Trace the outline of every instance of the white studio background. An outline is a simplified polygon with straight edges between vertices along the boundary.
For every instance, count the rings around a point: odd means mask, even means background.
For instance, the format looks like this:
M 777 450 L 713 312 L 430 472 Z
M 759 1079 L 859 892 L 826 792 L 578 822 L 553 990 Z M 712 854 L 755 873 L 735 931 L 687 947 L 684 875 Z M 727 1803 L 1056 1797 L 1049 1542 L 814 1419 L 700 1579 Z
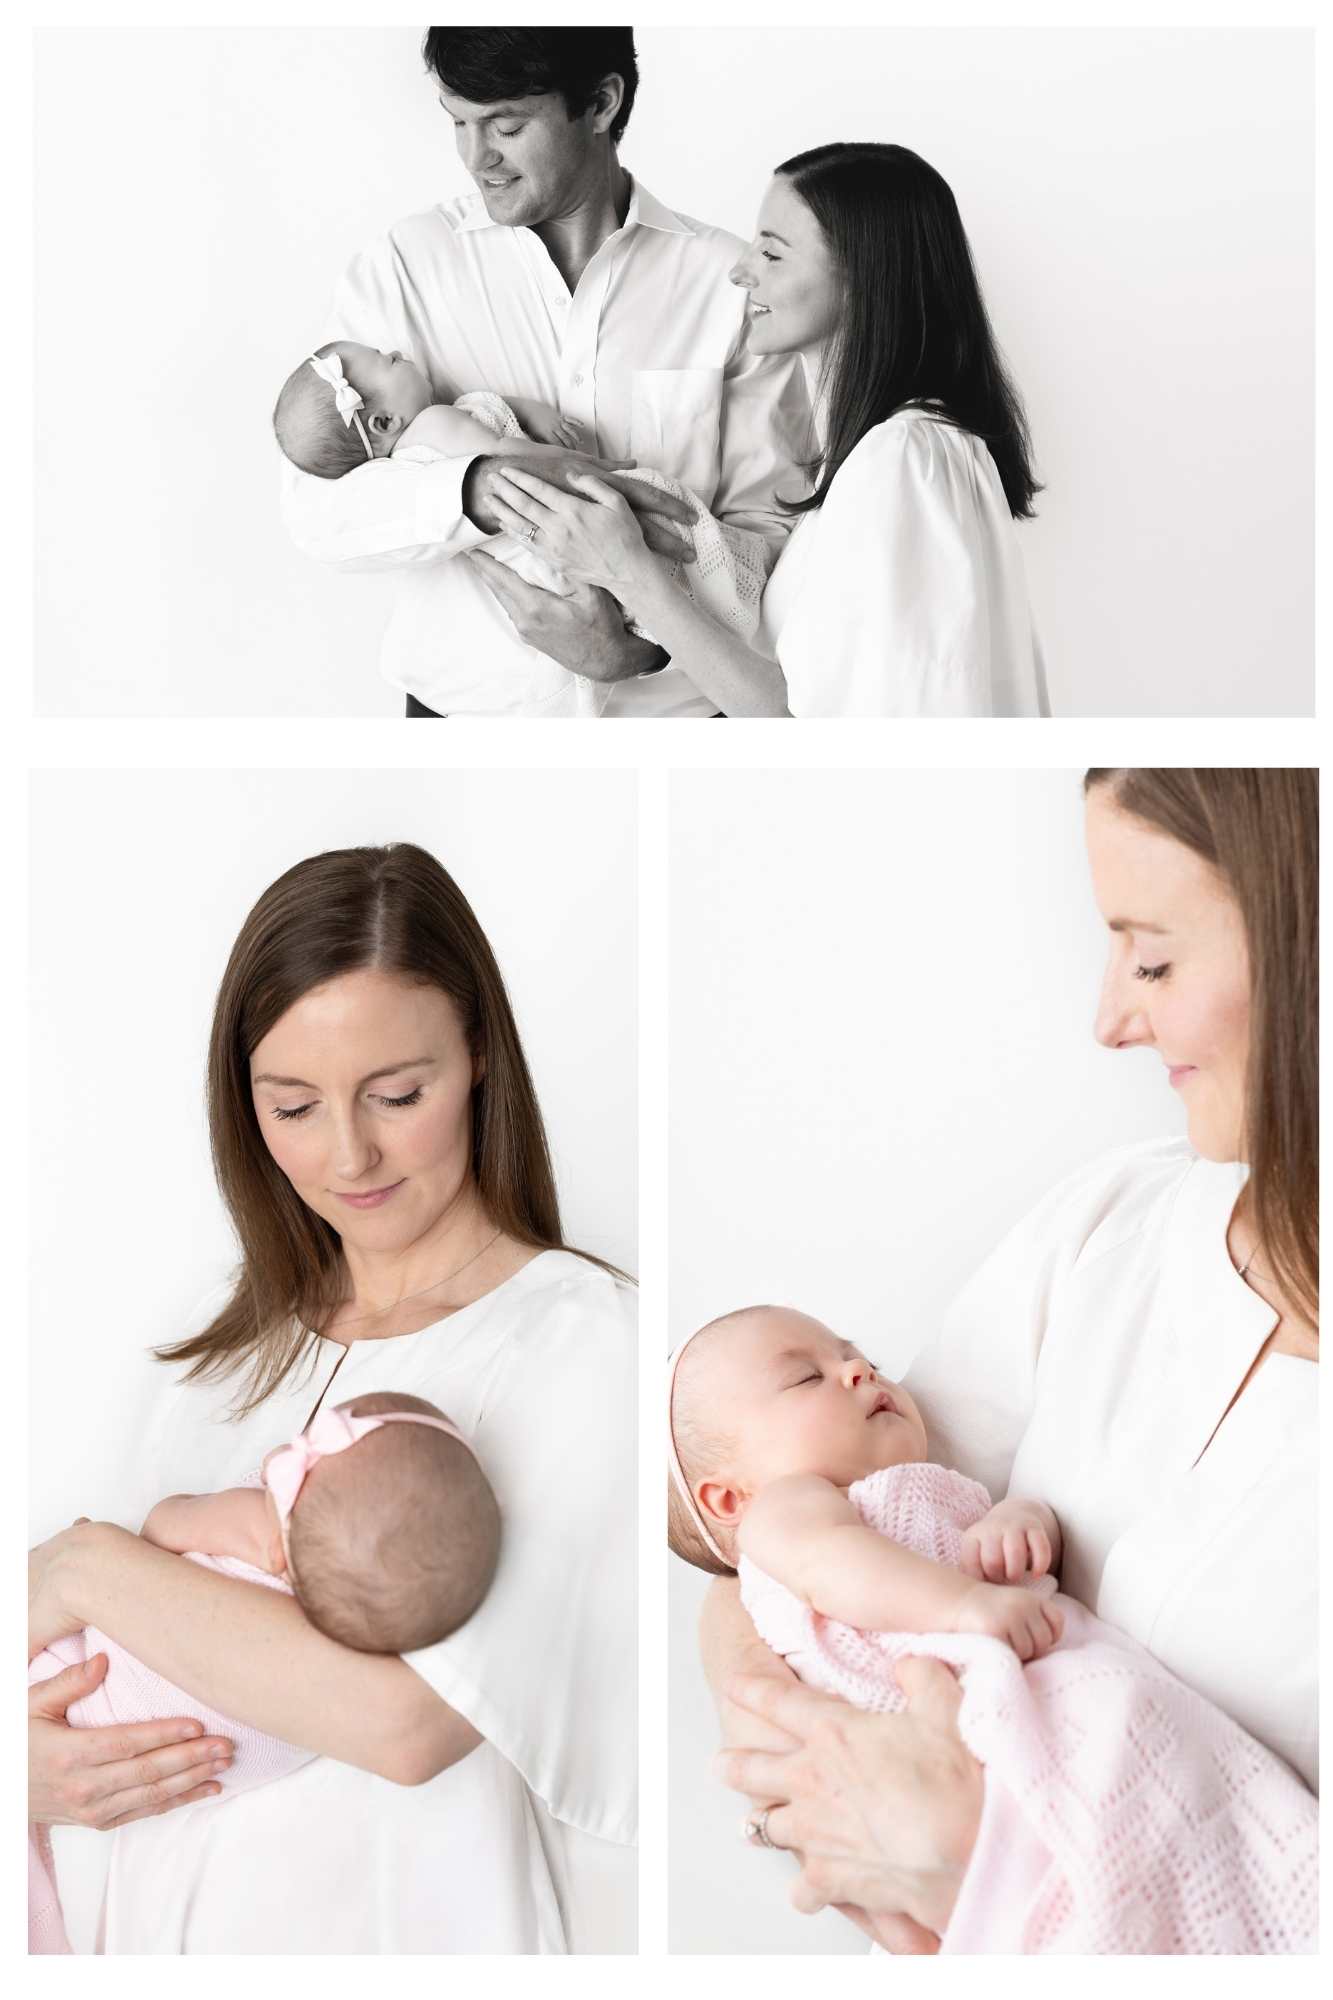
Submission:
M 405 772 L 317 771 L 34 773 L 32 824 L 32 1312 L 31 1385 L 32 1539 L 40 1539 L 81 1512 L 114 1518 L 139 1409 L 156 1373 L 144 1350 L 179 1334 L 206 1291 L 232 1268 L 235 1248 L 210 1167 L 202 1090 L 212 1004 L 236 931 L 264 887 L 299 859 L 330 848 L 406 839 L 429 849 L 457 879 L 491 942 L 509 991 L 548 1128 L 568 1240 L 633 1271 L 637 1268 L 636 779 L 621 773 Z
M 1302 715 L 1313 713 L 1313 34 L 1306 30 L 733 28 L 641 29 L 641 92 L 623 150 L 627 165 L 670 204 L 748 236 L 768 171 L 787 155 L 837 137 L 897 140 L 941 169 L 958 197 L 997 332 L 1027 402 L 1044 496 L 1022 539 L 1058 715 Z M 280 525 L 269 415 L 281 381 L 321 330 L 334 282 L 351 255 L 395 220 L 469 187 L 420 59 L 418 28 L 45 29 L 38 37 L 38 713 L 52 715 L 397 714 L 375 663 L 394 578 L 328 573 L 291 548 Z
M 738 1305 L 767 1300 L 801 1306 L 865 1347 L 896 1378 L 935 1328 L 952 1297 L 1008 1229 L 1071 1169 L 1120 1143 L 1183 1130 L 1183 1116 L 1155 1055 L 1100 1050 L 1090 1034 L 1106 944 L 1084 866 L 1079 772 L 676 773 L 671 782 L 670 1340 Z M 785 1900 L 794 1870 L 787 1857 L 757 1853 L 739 1838 L 746 1804 L 710 1774 L 719 1735 L 699 1662 L 694 1629 L 707 1578 L 670 1560 L 670 1937 L 674 1952 L 865 1952 L 865 1939 L 836 1914 L 799 1918 Z

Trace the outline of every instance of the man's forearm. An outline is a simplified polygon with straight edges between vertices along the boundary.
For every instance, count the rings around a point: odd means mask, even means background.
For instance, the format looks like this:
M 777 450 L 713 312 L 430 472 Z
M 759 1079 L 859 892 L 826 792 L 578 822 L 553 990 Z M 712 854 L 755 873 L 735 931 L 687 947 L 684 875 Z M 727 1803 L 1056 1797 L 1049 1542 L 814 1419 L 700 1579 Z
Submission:
M 153 1547 L 127 1531 L 97 1523 L 74 1539 L 61 1589 L 61 1602 L 80 1620 L 98 1625 L 148 1665 L 202 1702 L 269 1734 L 403 1783 L 418 1783 L 468 1752 L 481 1739 L 399 1658 L 358 1653 L 326 1638 L 312 1627 L 292 1597 L 226 1576 Z
M 300 551 L 327 565 L 352 571 L 432 565 L 478 546 L 484 536 L 464 514 L 460 491 L 472 460 L 464 455 L 422 464 L 390 459 L 371 462 L 336 480 L 320 479 L 284 462 L 282 473 L 282 514 L 290 536 Z

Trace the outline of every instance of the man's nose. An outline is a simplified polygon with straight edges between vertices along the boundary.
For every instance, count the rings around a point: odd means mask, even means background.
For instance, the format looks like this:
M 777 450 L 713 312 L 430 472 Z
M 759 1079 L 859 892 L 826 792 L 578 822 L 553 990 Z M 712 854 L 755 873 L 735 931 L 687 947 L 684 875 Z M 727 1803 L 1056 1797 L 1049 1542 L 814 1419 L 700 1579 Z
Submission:
M 492 142 L 487 134 L 480 127 L 465 127 L 460 143 L 463 162 L 468 171 L 475 174 L 498 163 L 500 156 L 499 150 Z

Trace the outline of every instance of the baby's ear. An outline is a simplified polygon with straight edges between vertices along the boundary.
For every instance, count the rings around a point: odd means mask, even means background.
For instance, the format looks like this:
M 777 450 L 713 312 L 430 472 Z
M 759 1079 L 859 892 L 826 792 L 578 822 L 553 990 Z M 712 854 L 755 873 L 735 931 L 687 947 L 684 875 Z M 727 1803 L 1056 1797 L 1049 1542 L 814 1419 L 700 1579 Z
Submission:
M 748 1497 L 742 1492 L 719 1481 L 705 1481 L 698 1490 L 698 1500 L 704 1515 L 727 1527 L 735 1527 L 745 1510 Z
M 369 413 L 366 420 L 369 431 L 373 436 L 385 438 L 393 437 L 404 428 L 406 421 L 400 413 L 394 413 L 382 410 L 376 410 Z

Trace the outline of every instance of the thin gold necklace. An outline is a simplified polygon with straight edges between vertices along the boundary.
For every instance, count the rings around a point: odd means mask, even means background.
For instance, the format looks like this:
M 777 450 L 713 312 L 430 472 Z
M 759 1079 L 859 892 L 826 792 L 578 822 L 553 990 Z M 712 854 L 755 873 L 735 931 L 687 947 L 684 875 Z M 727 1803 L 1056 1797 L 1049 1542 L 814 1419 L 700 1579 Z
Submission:
M 343 1326 L 360 1324 L 369 1319 L 384 1317 L 405 1305 L 426 1296 L 459 1275 L 477 1261 L 500 1237 L 503 1229 L 497 1228 L 492 1237 L 485 1242 L 464 1262 L 428 1286 L 413 1294 L 408 1294 L 386 1306 L 342 1321 Z

